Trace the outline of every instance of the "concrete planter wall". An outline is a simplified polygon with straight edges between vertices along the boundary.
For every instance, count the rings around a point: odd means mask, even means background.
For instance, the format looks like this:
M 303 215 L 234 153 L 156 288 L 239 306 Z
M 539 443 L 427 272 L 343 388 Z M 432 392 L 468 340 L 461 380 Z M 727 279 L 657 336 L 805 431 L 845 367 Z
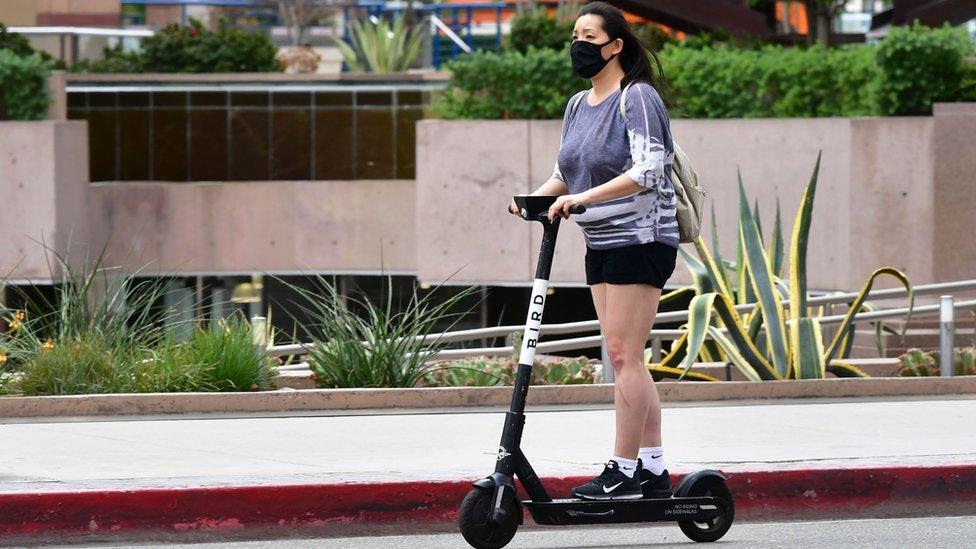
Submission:
M 248 393 L 160 393 L 26 397 L 0 397 L 0 417 L 24 417 L 233 412 L 275 412 L 305 410 L 344 410 L 386 408 L 425 408 L 471 406 L 507 407 L 511 400 L 512 387 L 449 387 L 443 388 L 385 389 L 330 389 L 284 390 Z M 732 400 L 860 397 L 896 397 L 931 395 L 976 395 L 976 375 L 954 378 L 903 378 L 833 379 L 769 382 L 732 381 L 715 383 L 701 382 L 670 382 L 657 384 L 662 403 Z M 528 392 L 527 403 L 531 405 L 595 404 L 612 405 L 615 391 L 612 384 L 535 386 Z
M 971 153 L 976 137 L 976 104 L 940 104 L 932 117 L 721 120 L 675 120 L 672 131 L 694 162 L 707 191 L 707 207 L 714 205 L 723 253 L 729 258 L 734 252 L 738 199 L 736 169 L 740 170 L 749 196 L 758 198 L 765 231 L 771 230 L 778 197 L 787 226 L 784 237 L 789 239 L 789 225 L 819 151 L 823 153 L 809 252 L 810 287 L 843 290 L 859 287 L 874 268 L 888 264 L 904 270 L 915 283 L 971 277 L 976 259 L 976 241 L 957 225 L 976 211 L 976 156 Z M 459 121 L 425 120 L 418 123 L 417 184 L 418 216 L 416 220 L 417 269 L 420 279 L 437 281 L 460 269 L 457 280 L 531 281 L 541 230 L 504 215 L 502 210 L 512 194 L 532 191 L 551 175 L 559 141 L 560 121 Z M 583 244 L 578 228 L 570 224 L 561 232 L 552 277 L 556 284 L 583 284 Z M 680 266 L 671 282 L 690 283 L 687 271 Z
M 71 252 L 81 254 L 80 246 L 68 246 L 69 240 L 76 244 L 87 243 L 90 238 L 87 183 L 88 161 L 86 126 L 84 122 L 51 120 L 30 122 L 14 121 L 0 121 L 0 231 L 0 275 L 13 280 L 49 278 L 51 274 L 40 241 L 61 255 Z
M 417 123 L 417 180 L 291 181 L 171 184 L 150 182 L 88 185 L 87 131 L 83 121 L 0 122 L 0 266 L 18 266 L 12 278 L 47 278 L 43 249 L 32 241 L 43 239 L 66 250 L 67 237 L 97 249 L 112 235 L 108 263 L 133 270 L 150 266 L 145 272 L 365 272 L 416 273 L 422 281 L 489 284 L 526 284 L 531 280 L 542 230 L 503 213 L 511 194 L 530 192 L 550 176 L 559 142 L 560 121 L 460 121 L 426 120 Z M 733 255 L 737 205 L 736 168 L 740 168 L 749 196 L 758 197 L 765 230 L 770 230 L 778 197 L 786 220 L 790 221 L 819 150 L 824 152 L 809 251 L 811 289 L 854 289 L 879 265 L 893 265 L 906 271 L 915 284 L 972 277 L 976 256 L 976 242 L 963 227 L 976 209 L 976 156 L 970 151 L 976 139 L 976 104 L 937 104 L 933 117 L 843 119 L 675 120 L 673 132 L 693 159 L 715 208 L 724 254 Z M 561 233 L 552 274 L 555 285 L 583 285 L 581 232 L 570 221 Z M 680 264 L 671 283 L 691 282 Z

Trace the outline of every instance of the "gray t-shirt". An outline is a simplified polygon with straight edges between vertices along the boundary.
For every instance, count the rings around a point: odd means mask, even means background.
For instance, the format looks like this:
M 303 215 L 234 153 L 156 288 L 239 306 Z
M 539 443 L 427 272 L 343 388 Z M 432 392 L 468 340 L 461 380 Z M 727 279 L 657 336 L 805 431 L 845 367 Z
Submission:
M 656 90 L 647 82 L 636 82 L 628 88 L 624 117 L 619 110 L 621 89 L 615 91 L 597 106 L 587 105 L 587 90 L 577 93 L 567 104 L 563 122 L 561 143 L 553 176 L 565 182 L 571 194 L 580 193 L 607 182 L 625 172 L 644 189 L 630 196 L 590 205 L 584 214 L 573 216 L 582 229 L 587 246 L 596 249 L 606 249 L 657 241 L 675 247 L 680 244 L 676 214 L 676 197 L 669 175 L 674 158 L 673 145 L 666 108 Z

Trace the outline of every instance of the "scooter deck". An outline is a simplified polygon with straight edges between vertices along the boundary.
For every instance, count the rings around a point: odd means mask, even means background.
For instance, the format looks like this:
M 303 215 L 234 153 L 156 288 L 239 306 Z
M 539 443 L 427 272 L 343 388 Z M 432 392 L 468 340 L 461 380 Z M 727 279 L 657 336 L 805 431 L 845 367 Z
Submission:
M 557 499 L 550 502 L 536 502 L 529 500 L 522 501 L 536 523 L 542 525 L 557 525 L 619 523 L 692 520 L 698 522 L 706 522 L 719 516 L 719 507 L 722 503 L 715 497 L 672 497 L 656 499 L 612 500 Z

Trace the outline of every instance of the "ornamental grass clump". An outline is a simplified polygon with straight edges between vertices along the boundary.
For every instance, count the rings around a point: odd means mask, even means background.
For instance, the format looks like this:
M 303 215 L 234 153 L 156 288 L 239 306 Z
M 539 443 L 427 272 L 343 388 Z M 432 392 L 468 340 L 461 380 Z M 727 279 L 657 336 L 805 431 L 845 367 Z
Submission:
M 19 390 L 25 394 L 70 394 L 136 391 L 139 385 L 133 366 L 149 356 L 149 350 L 160 343 L 168 326 L 177 323 L 172 313 L 156 307 L 166 293 L 165 281 L 159 278 L 139 280 L 136 274 L 119 275 L 104 266 L 104 251 L 93 261 L 75 262 L 47 247 L 51 277 L 56 295 L 50 300 L 38 287 L 28 296 L 23 290 L 27 310 L 14 312 L 7 321 L 8 329 L 0 340 L 0 348 L 6 349 L 11 369 L 17 372 Z
M 446 292 L 441 285 L 421 297 L 415 289 L 402 311 L 396 309 L 391 276 L 387 278 L 387 286 L 378 302 L 366 296 L 343 298 L 335 284 L 317 275 L 311 290 L 281 281 L 299 296 L 296 307 L 312 321 L 302 326 L 311 345 L 307 348 L 307 359 L 318 387 L 329 388 L 380 387 L 412 387 L 420 383 L 430 367 L 425 362 L 445 345 L 436 333 L 450 330 L 481 302 L 465 308 L 464 303 L 477 293 L 477 287 L 471 286 L 441 298 Z
M 119 275 L 104 266 L 104 251 L 94 262 L 78 265 L 52 250 L 47 250 L 53 259 L 50 268 L 56 296 L 49 300 L 40 289 L 29 293 L 21 290 L 28 310 L 9 311 L 3 315 L 7 329 L 0 334 L 0 391 L 27 395 L 49 395 L 205 391 L 248 391 L 273 388 L 272 361 L 263 350 L 253 345 L 250 327 L 245 319 L 237 316 L 207 325 L 194 323 L 192 334 L 184 341 L 173 336 L 187 321 L 178 320 L 175 309 L 160 306 L 169 292 L 165 278 L 139 279 L 138 273 Z
M 229 318 L 220 320 L 208 326 L 198 325 L 189 340 L 184 342 L 167 342 L 159 347 L 151 362 L 154 371 L 161 375 L 170 372 L 184 372 L 192 374 L 181 378 L 187 382 L 187 390 L 222 392 L 265 390 L 274 388 L 274 368 L 276 361 L 268 356 L 266 350 L 253 343 L 251 326 L 242 315 L 236 314 Z

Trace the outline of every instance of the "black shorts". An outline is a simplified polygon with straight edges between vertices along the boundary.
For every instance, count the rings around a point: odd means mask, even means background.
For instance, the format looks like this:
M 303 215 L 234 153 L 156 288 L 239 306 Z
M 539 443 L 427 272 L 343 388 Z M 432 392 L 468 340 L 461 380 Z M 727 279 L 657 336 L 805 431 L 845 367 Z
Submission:
M 586 284 L 591 285 L 602 283 L 617 284 L 648 284 L 654 287 L 663 289 L 666 282 L 672 274 L 675 268 L 677 248 L 658 242 L 647 243 L 600 250 L 587 247 L 585 258 Z

